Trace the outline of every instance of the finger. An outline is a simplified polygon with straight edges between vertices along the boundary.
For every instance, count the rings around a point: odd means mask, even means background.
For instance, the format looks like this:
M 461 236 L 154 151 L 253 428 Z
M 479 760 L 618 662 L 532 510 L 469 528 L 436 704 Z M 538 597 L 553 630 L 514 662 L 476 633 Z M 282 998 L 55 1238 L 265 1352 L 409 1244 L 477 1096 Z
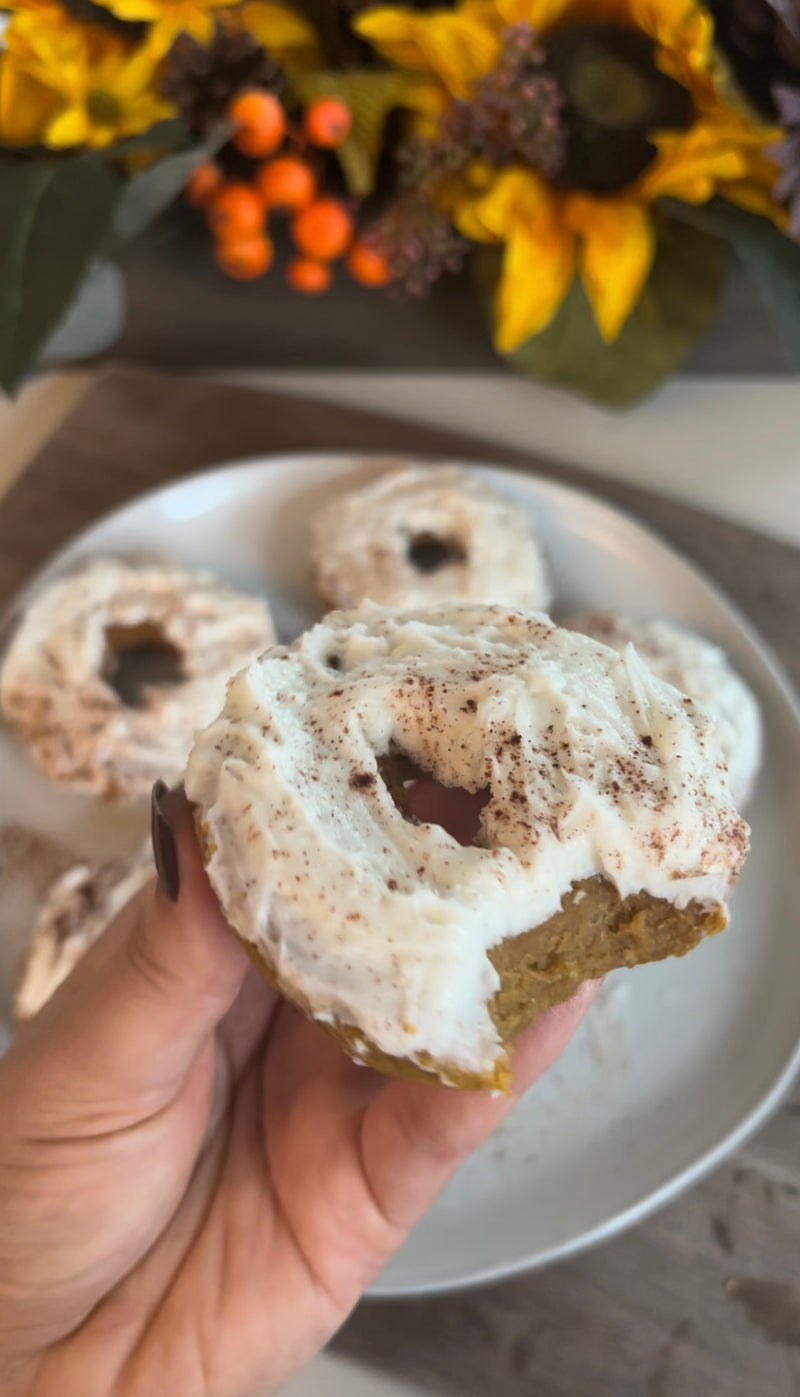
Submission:
M 477 1146 L 509 1110 L 515 1097 L 549 1066 L 566 1044 L 591 999 L 595 987 L 588 986 L 569 1003 L 547 1013 L 519 1038 L 514 1057 L 514 1094 L 509 1098 L 454 1090 L 433 1084 L 390 1081 L 349 1061 L 326 1032 L 282 1004 L 270 1036 L 264 1072 L 265 1141 L 273 1180 L 300 1248 L 327 1287 L 350 1303 L 396 1248 L 468 1153 Z
M 353 1063 L 325 1029 L 303 1017 L 294 1007 L 282 1004 L 268 1040 L 263 1073 L 264 1140 L 270 1175 L 301 1252 L 329 1291 L 347 1295 L 345 1310 L 382 1258 L 401 1241 L 376 1208 L 367 1191 L 359 1160 L 359 1144 L 363 1114 L 386 1078 Z
M 225 921 L 206 875 L 195 838 L 191 809 L 182 791 L 162 793 L 154 822 L 161 845 L 156 864 L 167 863 L 173 901 L 163 886 L 150 885 L 130 904 L 78 966 L 56 995 L 20 1034 L 10 1053 L 40 1056 L 51 1092 L 67 1080 L 91 1099 L 100 1092 L 106 1101 L 136 1099 L 151 1094 L 155 1105 L 185 1075 L 205 1041 L 232 1006 L 242 986 L 248 965 L 247 957 Z
M 407 1081 L 389 1082 L 366 1110 L 361 1133 L 362 1164 L 374 1199 L 389 1222 L 404 1231 L 414 1225 L 464 1159 L 485 1139 L 508 1112 L 516 1099 L 553 1063 L 567 1045 L 597 991 L 595 984 L 587 984 L 570 1000 L 546 1012 L 518 1038 L 513 1055 L 513 1091 L 509 1098 L 486 1092 L 460 1092 L 446 1087 Z
M 219 1025 L 218 1037 L 228 1059 L 233 1079 L 238 1081 L 268 1029 L 276 1006 L 279 1002 L 279 995 L 255 966 L 249 965 L 240 990 L 234 1002 Z
M 216 1034 L 215 1076 L 212 1103 L 206 1128 L 205 1141 L 209 1141 L 216 1131 L 228 1107 L 233 1089 L 247 1069 L 268 1031 L 278 999 L 277 993 L 252 965 L 246 973 L 244 981 L 235 1001 L 222 1020 Z

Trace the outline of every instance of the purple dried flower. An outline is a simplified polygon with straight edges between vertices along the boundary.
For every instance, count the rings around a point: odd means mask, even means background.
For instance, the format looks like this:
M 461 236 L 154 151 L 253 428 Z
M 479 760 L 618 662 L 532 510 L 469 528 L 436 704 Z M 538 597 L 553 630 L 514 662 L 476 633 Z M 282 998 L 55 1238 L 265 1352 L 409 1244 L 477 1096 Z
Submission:
M 443 274 L 461 270 L 469 245 L 437 206 L 438 191 L 449 177 L 465 174 L 474 161 L 481 160 L 497 168 L 522 164 L 552 179 L 563 166 L 566 143 L 561 117 L 562 96 L 556 79 L 543 70 L 545 57 L 532 26 L 521 22 L 503 31 L 499 58 L 495 68 L 475 83 L 468 100 L 454 100 L 443 115 L 436 138 L 403 142 L 397 153 L 403 192 L 365 236 L 390 261 L 395 288 L 413 296 L 424 296 Z
M 800 240 L 800 88 L 777 85 L 772 89 L 781 122 L 786 131 L 785 139 L 770 152 L 783 169 L 774 189 L 775 197 L 788 205 L 790 215 L 789 230 L 793 237 Z
M 442 275 L 461 271 L 469 244 L 453 227 L 449 220 L 424 193 L 409 191 L 398 198 L 363 236 L 366 241 L 388 260 L 393 276 L 392 289 L 417 298 L 425 297 Z
M 410 187 L 439 183 L 448 176 L 465 171 L 474 160 L 480 159 L 499 169 L 517 163 L 534 169 L 552 179 L 562 167 L 565 154 L 565 135 L 561 120 L 562 96 L 556 79 L 542 69 L 546 58 L 533 28 L 522 22 L 502 31 L 500 55 L 496 67 L 476 82 L 468 100 L 454 100 L 441 119 L 438 136 L 432 141 L 411 141 L 399 152 L 403 182 Z

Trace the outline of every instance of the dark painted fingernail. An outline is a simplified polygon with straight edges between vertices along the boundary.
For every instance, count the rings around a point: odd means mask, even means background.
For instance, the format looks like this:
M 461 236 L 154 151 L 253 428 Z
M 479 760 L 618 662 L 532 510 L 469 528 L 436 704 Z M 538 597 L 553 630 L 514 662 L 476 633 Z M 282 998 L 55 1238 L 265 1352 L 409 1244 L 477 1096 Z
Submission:
M 180 887 L 180 875 L 176 841 L 170 822 L 165 800 L 169 789 L 163 780 L 158 780 L 153 786 L 151 802 L 151 831 L 154 859 L 159 885 L 166 897 L 175 902 L 178 898 Z

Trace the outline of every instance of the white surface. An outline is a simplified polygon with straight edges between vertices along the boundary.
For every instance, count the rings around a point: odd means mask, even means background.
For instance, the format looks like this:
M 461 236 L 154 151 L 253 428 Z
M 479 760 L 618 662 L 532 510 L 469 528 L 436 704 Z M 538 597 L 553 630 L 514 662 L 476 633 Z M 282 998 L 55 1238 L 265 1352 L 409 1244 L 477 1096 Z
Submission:
M 255 387 L 277 389 L 450 428 L 568 462 L 673 496 L 800 544 L 800 379 L 676 377 L 649 399 L 626 412 L 601 409 L 561 390 L 511 376 L 480 374 L 295 373 L 250 371 L 223 376 L 231 381 Z
M 570 1252 L 635 1220 L 714 1164 L 762 1120 L 775 1101 L 800 1037 L 800 949 L 795 831 L 800 821 L 800 728 L 792 702 L 757 642 L 722 599 L 691 568 L 639 526 L 591 498 L 518 475 L 502 483 L 534 517 L 551 557 L 559 605 L 565 612 L 587 604 L 667 614 L 720 642 L 762 700 L 767 727 L 767 765 L 752 809 L 754 848 L 735 898 L 732 927 L 689 957 L 612 978 L 572 1048 L 489 1144 L 470 1161 L 374 1288 L 380 1294 L 419 1292 L 493 1276 Z M 58 560 L 59 567 L 81 553 L 146 546 L 189 564 L 206 564 L 251 590 L 267 589 L 281 634 L 295 634 L 315 613 L 304 570 L 309 503 L 336 487 L 336 475 L 353 461 L 295 458 L 212 473 L 165 489 L 107 519 Z M 52 790 L 4 733 L 0 759 L 6 778 L 0 791 L 0 819 L 31 823 L 67 838 L 81 854 L 131 841 L 132 816 L 115 816 Z M 3 939 L 4 975 L 8 986 L 11 946 L 23 928 L 9 926 Z M 13 900 L 5 897 L 3 916 L 10 918 Z

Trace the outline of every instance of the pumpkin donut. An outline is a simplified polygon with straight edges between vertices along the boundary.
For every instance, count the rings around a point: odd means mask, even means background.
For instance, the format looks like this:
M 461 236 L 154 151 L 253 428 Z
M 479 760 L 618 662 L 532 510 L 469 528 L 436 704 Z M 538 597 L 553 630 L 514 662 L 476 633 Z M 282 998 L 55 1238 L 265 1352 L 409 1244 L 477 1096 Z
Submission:
M 98 558 L 50 584 L 33 600 L 13 638 L 0 673 L 0 706 L 48 778 L 79 792 L 125 803 L 147 795 L 157 777 L 170 782 L 181 776 L 194 731 L 208 723 L 219 709 L 229 677 L 275 639 L 266 603 L 240 593 L 206 573 L 193 572 L 167 564 Z M 170 663 L 170 683 L 144 683 L 130 702 L 114 688 L 113 677 L 121 657 L 144 646 Z
M 734 800 L 741 808 L 752 793 L 760 766 L 762 746 L 762 725 L 759 705 L 753 693 L 733 668 L 722 650 L 704 637 L 674 623 L 663 620 L 637 620 L 611 612 L 585 612 L 568 619 L 564 624 L 620 651 L 631 643 L 656 675 L 702 706 L 712 718 L 717 732 L 721 751 L 728 767 L 729 783 Z
M 317 587 L 325 605 L 347 608 L 367 599 L 386 606 L 413 608 L 455 601 L 502 604 L 523 610 L 546 611 L 550 605 L 551 591 L 542 550 L 523 511 L 495 491 L 476 474 L 459 467 L 430 465 L 387 472 L 364 488 L 344 494 L 321 510 L 312 523 L 312 564 Z
M 509 1046 L 515 1034 L 543 1010 L 611 968 L 682 953 L 727 922 L 726 903 L 747 849 L 747 827 L 736 814 L 706 714 L 655 677 L 631 649 L 624 654 L 519 611 L 466 605 L 399 614 L 366 603 L 355 612 L 331 614 L 290 647 L 275 647 L 245 667 L 230 685 L 221 717 L 195 740 L 185 776 L 209 876 L 232 926 L 283 993 L 331 1030 L 355 1059 L 388 1071 L 432 1076 L 461 1088 L 509 1087 Z M 412 796 L 421 773 L 440 788 L 461 789 L 479 812 L 477 834 L 466 846 L 440 825 L 421 821 Z
M 28 950 L 21 967 L 13 1004 L 14 1018 L 20 1021 L 33 1017 L 39 1011 L 123 907 L 155 874 L 149 842 L 131 858 L 119 858 L 95 867 L 81 863 L 67 870 L 49 889 L 38 912 L 32 931 Z

